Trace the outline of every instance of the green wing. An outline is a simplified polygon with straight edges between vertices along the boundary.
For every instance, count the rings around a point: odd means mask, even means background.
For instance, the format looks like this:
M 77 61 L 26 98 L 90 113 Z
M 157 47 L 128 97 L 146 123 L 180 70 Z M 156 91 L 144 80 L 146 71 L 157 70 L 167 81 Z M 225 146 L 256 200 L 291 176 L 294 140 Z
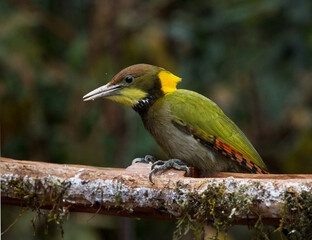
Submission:
M 193 129 L 197 132 L 202 133 L 199 137 L 204 138 L 203 140 L 208 142 L 211 141 L 211 136 L 213 136 L 220 140 L 234 149 L 264 170 L 267 169 L 260 156 L 244 134 L 223 112 L 216 104 L 209 99 L 195 92 L 184 90 L 177 90 L 166 95 L 173 117 L 173 121 L 181 125 L 187 126 Z

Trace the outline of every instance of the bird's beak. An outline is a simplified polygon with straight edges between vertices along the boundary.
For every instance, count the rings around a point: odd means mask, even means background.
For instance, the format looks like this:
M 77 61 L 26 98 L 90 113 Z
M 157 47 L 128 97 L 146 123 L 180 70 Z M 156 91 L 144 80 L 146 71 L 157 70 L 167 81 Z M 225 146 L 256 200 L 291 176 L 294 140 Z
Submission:
M 123 88 L 123 86 L 119 85 L 112 85 L 108 83 L 109 84 L 107 84 L 96 89 L 90 92 L 84 96 L 83 97 L 83 101 L 87 101 L 96 99 L 96 98 L 114 96 L 119 95 L 119 90 Z

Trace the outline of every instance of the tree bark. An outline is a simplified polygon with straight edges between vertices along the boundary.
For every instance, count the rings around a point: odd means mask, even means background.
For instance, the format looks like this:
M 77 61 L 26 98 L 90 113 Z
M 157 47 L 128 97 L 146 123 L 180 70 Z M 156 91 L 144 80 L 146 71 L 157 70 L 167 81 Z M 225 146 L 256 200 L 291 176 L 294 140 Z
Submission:
M 223 207 L 214 210 L 227 212 L 229 218 L 235 215 L 235 224 L 246 224 L 250 221 L 256 220 L 260 214 L 264 224 L 278 225 L 281 218 L 281 210 L 286 200 L 285 193 L 290 192 L 299 195 L 305 192 L 312 195 L 312 175 L 278 174 L 259 175 L 236 173 L 219 173 L 210 178 L 204 178 L 184 177 L 184 171 L 171 170 L 158 173 L 153 177 L 154 183 L 149 182 L 148 177 L 151 165 L 137 163 L 125 169 L 104 168 L 78 165 L 55 164 L 40 162 L 24 161 L 1 158 L 1 196 L 2 204 L 15 205 L 25 207 L 55 209 L 62 211 L 88 212 L 129 217 L 156 219 L 175 220 L 185 213 L 185 206 L 201 209 L 201 204 L 205 203 L 205 199 L 217 199 L 217 203 L 225 199 Z M 238 204 L 250 198 L 248 211 Z M 196 210 L 189 214 L 196 217 Z M 227 203 L 232 201 L 233 206 Z

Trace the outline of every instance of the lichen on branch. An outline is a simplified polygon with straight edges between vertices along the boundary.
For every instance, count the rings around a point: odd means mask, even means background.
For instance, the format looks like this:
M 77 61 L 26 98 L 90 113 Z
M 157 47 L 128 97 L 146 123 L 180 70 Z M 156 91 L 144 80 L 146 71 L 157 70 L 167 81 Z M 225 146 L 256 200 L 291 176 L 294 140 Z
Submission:
M 2 159 L 1 166 L 1 183 L 2 203 L 31 208 L 36 211 L 43 208 L 48 210 L 48 221 L 54 221 L 61 226 L 65 215 L 70 211 L 89 212 L 130 217 L 171 220 L 178 220 L 175 235 L 177 239 L 192 229 L 199 237 L 205 225 L 209 224 L 215 226 L 218 235 L 221 231 L 227 231 L 235 224 L 246 224 L 253 227 L 260 233 L 264 224 L 279 226 L 278 230 L 288 230 L 291 236 L 297 236 L 300 232 L 307 236 L 311 233 L 312 175 L 260 175 L 229 173 L 221 173 L 213 178 L 204 178 L 184 177 L 182 172 L 175 170 L 166 171 L 155 175 L 153 184 L 148 181 L 150 166 L 142 164 L 136 164 L 126 169 L 109 169 L 84 166 L 74 166 L 6 159 Z

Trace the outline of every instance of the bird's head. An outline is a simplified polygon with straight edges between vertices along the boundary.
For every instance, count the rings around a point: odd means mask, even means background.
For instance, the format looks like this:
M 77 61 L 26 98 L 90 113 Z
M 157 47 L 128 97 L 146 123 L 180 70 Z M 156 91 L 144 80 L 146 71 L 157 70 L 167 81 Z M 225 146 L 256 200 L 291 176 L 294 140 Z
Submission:
M 94 90 L 87 94 L 83 97 L 84 101 L 94 100 L 94 99 L 102 97 L 103 98 L 107 98 L 119 102 L 131 107 L 134 107 L 141 102 L 147 99 L 152 99 L 154 100 L 166 94 L 176 90 L 176 85 L 182 79 L 176 76 L 162 68 L 156 66 L 145 64 L 136 64 L 138 65 L 133 65 L 124 69 L 114 76 L 110 82 L 105 85 L 98 88 Z

